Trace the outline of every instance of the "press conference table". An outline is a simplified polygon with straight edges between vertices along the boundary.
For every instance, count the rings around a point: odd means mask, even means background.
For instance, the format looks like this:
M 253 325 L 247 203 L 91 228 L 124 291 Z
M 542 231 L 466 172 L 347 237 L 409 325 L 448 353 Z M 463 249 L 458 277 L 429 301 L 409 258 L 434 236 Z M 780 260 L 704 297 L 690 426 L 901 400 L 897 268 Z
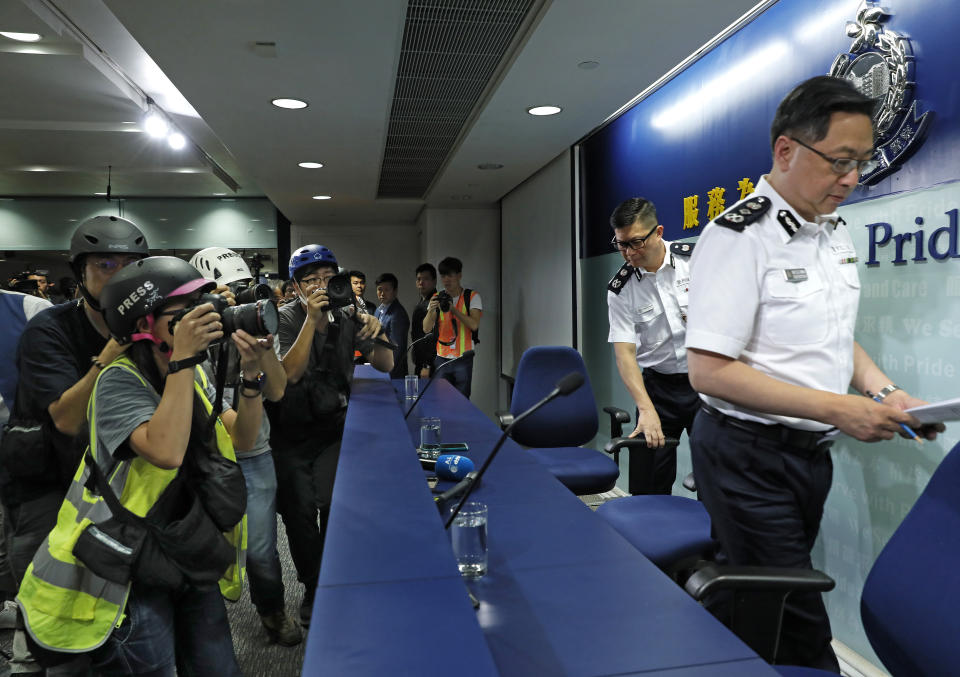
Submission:
M 488 504 L 488 575 L 467 583 L 459 576 L 448 538 L 414 450 L 421 416 L 440 416 L 443 441 L 468 443 L 470 457 L 478 468 L 499 437 L 500 429 L 444 380 L 433 384 L 406 422 L 394 384 L 368 366 L 356 369 L 335 485 L 324 554 L 302 674 L 346 676 L 384 675 L 531 676 L 575 675 L 772 676 L 774 671 L 514 443 L 508 440 L 471 497 Z M 478 611 L 471 608 L 465 584 L 482 603 Z

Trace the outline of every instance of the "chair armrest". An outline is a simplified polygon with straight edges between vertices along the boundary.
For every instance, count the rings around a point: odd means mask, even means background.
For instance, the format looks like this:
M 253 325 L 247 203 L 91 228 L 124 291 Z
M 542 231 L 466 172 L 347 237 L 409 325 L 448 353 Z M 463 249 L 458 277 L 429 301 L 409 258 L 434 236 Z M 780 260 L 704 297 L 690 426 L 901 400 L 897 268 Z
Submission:
M 646 441 L 641 435 L 635 438 L 621 437 L 617 437 L 610 440 L 605 444 L 604 449 L 607 453 L 613 454 L 617 453 L 622 449 L 626 449 L 630 450 L 637 449 L 648 449 Z M 665 438 L 665 447 L 677 446 L 679 441 L 672 438 Z
M 835 581 L 828 575 L 815 569 L 749 566 L 722 566 L 714 564 L 708 564 L 692 574 L 686 583 L 685 590 L 696 600 L 702 600 L 706 595 L 723 590 L 782 591 L 786 594 L 790 592 L 823 592 L 831 590 L 835 587 Z
M 507 411 L 496 411 L 495 414 L 497 417 L 501 430 L 505 430 L 514 420 L 514 416 L 511 412 Z
M 729 596 L 728 624 L 732 631 L 767 662 L 775 664 L 779 648 L 784 606 L 787 596 L 794 592 L 821 592 L 833 589 L 835 584 L 834 580 L 822 572 L 810 569 L 748 566 L 719 566 L 715 564 L 708 564 L 691 575 L 684 586 L 686 590 L 694 599 L 701 601 L 708 595 L 722 591 L 732 591 Z M 714 607 L 720 598 L 715 595 L 710 602 Z
M 620 408 L 611 406 L 607 406 L 602 409 L 610 416 L 611 432 L 611 439 L 623 436 L 623 424 L 630 424 L 630 414 L 626 411 Z

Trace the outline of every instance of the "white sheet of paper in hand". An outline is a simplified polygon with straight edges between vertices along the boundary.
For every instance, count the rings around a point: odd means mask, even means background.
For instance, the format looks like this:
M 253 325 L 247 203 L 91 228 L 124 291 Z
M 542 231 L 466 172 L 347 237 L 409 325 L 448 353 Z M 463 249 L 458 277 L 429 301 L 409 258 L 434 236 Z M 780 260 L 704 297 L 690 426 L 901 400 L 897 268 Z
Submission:
M 936 423 L 940 422 L 960 420 L 960 398 L 950 399 L 938 402 L 907 409 L 906 412 L 911 414 L 923 423 Z

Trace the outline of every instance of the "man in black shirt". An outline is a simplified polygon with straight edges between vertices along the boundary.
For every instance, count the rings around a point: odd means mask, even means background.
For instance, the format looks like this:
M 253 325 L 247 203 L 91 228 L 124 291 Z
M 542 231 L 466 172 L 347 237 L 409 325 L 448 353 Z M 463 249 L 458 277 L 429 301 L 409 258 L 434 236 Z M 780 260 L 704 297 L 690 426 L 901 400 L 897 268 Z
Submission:
M 435 267 L 429 263 L 424 263 L 416 268 L 416 283 L 421 299 L 413 310 L 411 322 L 411 340 L 414 368 L 414 373 L 423 378 L 428 378 L 433 372 L 433 365 L 436 354 L 435 340 L 425 339 L 416 343 L 427 334 L 423 330 L 423 320 L 427 312 L 427 307 L 431 298 L 436 292 L 436 285 L 437 275 Z
M 6 463 L 0 465 L 0 491 L 12 528 L 12 538 L 9 543 L 11 567 L 17 580 L 21 579 L 36 549 L 55 523 L 60 505 L 88 441 L 86 420 L 87 402 L 99 371 L 126 349 L 110 338 L 99 304 L 99 295 L 107 281 L 124 266 L 148 255 L 147 239 L 134 224 L 119 217 L 99 216 L 84 221 L 76 230 L 71 241 L 70 260 L 82 295 L 81 299 L 58 305 L 36 316 L 26 326 L 19 345 L 17 359 L 20 378 L 11 418 L 39 422 L 47 432 L 47 452 L 25 476 L 14 476 Z
M 279 339 L 282 363 L 289 381 L 282 401 L 267 408 L 271 421 L 271 438 L 278 484 L 277 508 L 285 524 L 291 555 L 305 592 L 300 611 L 301 624 L 309 625 L 322 555 L 326 527 L 354 367 L 354 351 L 358 351 L 378 370 L 387 373 L 393 368 L 393 351 L 389 348 L 374 344 L 372 340 L 381 333 L 381 325 L 373 315 L 357 313 L 349 299 L 346 307 L 331 309 L 326 285 L 339 269 L 333 253 L 322 245 L 308 245 L 294 251 L 288 267 L 300 299 L 280 307 Z

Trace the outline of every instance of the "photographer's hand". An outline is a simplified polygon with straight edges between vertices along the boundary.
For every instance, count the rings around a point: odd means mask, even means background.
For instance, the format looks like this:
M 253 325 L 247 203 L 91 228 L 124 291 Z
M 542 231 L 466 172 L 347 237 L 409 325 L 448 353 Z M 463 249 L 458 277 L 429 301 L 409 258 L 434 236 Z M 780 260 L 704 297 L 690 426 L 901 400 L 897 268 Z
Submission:
M 330 306 L 328 294 L 325 288 L 316 288 L 306 299 L 306 311 L 309 319 L 316 324 L 321 331 L 325 330 L 328 321 L 327 312 Z
M 206 303 L 192 309 L 175 325 L 174 332 L 173 350 L 171 360 L 185 359 L 198 354 L 205 350 L 211 342 L 221 339 L 223 335 L 221 317 L 215 310 L 213 304 Z
M 263 359 L 268 350 L 265 344 L 260 343 L 258 339 L 242 329 L 238 329 L 232 334 L 231 338 L 237 349 L 240 356 L 240 367 L 244 374 L 256 374 L 263 371 Z
M 376 337 L 381 332 L 382 326 L 380 322 L 375 316 L 366 314 L 360 314 L 356 316 L 363 325 L 357 333 L 357 339 L 362 340 L 371 339 Z
M 234 292 L 226 285 L 218 285 L 212 292 L 212 293 L 220 295 L 224 297 L 227 301 L 229 306 L 236 306 L 236 298 Z

